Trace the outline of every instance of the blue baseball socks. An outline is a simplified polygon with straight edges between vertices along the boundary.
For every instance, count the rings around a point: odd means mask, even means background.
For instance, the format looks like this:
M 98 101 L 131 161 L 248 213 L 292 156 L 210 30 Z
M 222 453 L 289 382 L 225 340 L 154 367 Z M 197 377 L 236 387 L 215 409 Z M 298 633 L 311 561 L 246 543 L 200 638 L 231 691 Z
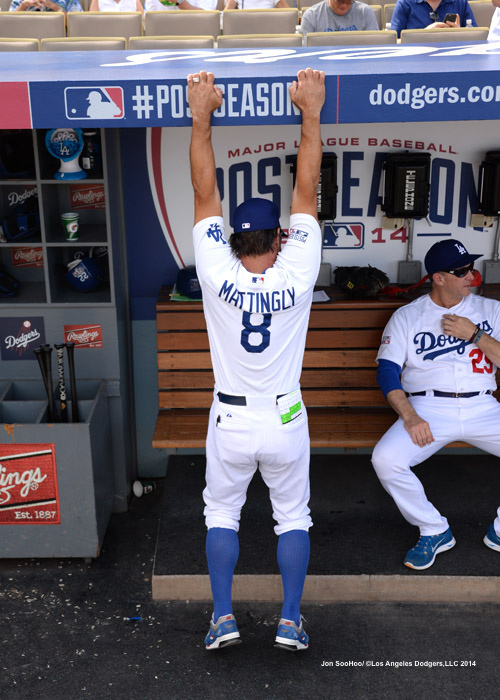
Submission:
M 277 557 L 283 583 L 284 601 L 280 617 L 293 621 L 300 626 L 300 604 L 310 556 L 310 543 L 308 531 L 302 530 L 294 530 L 281 534 L 278 540 Z M 231 594 L 233 574 L 239 555 L 239 541 L 237 532 L 233 530 L 224 528 L 212 528 L 207 531 L 206 544 L 206 553 L 210 577 L 214 607 L 214 621 L 225 615 L 232 614 L 232 601 Z
M 232 529 L 220 528 L 212 528 L 207 531 L 206 544 L 206 553 L 210 577 L 214 607 L 213 617 L 216 622 L 223 615 L 232 614 L 232 599 L 231 594 L 233 574 L 239 555 L 239 544 L 238 533 Z
M 310 543 L 308 531 L 302 530 L 293 530 L 281 534 L 278 540 L 277 557 L 283 584 L 284 600 L 281 617 L 287 620 L 293 620 L 299 627 L 301 622 L 300 609 L 300 604 L 310 556 Z

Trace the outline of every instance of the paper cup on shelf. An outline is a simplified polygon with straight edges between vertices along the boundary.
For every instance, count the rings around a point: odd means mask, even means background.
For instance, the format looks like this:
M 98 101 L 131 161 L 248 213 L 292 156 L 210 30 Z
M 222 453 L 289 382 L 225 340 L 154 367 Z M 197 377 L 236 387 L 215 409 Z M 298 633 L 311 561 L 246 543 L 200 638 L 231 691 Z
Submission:
M 143 495 L 151 493 L 156 489 L 156 482 L 152 480 L 136 480 L 133 484 L 132 489 L 133 487 L 133 492 L 136 497 L 140 497 Z
M 79 238 L 78 234 L 79 228 L 79 213 L 68 212 L 61 214 L 61 219 L 63 226 L 66 238 L 66 240 L 73 241 L 77 241 Z

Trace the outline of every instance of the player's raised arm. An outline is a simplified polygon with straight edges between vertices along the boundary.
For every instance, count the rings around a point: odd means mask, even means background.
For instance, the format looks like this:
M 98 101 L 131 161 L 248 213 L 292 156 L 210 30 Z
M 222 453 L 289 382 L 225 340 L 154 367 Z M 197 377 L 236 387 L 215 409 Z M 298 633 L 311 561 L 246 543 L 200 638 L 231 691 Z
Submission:
M 194 192 L 195 216 L 195 224 L 201 220 L 210 216 L 222 216 L 222 207 L 216 177 L 215 159 L 211 139 L 211 115 L 222 103 L 222 92 L 214 83 L 214 74 L 202 71 L 198 73 L 187 76 L 189 105 L 192 113 L 192 131 L 190 149 L 191 179 Z
M 293 104 L 299 108 L 302 114 L 301 137 L 298 153 L 296 178 L 292 198 L 291 213 L 307 213 L 317 218 L 317 190 L 319 182 L 322 154 L 322 149 L 320 127 L 320 114 L 325 98 L 325 72 L 308 68 L 299 72 L 297 78 L 290 87 L 290 96 Z

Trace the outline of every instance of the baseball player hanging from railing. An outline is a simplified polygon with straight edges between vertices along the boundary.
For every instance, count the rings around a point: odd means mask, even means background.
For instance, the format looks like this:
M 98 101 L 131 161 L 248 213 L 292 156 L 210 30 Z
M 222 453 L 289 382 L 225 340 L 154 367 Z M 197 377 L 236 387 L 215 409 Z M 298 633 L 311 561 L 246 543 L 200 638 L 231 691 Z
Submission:
M 407 521 L 420 528 L 420 537 L 416 545 L 408 551 L 403 564 L 418 571 L 432 566 L 437 554 L 450 549 L 456 544 L 448 522 L 428 500 L 421 482 L 411 469 L 451 442 L 460 440 L 500 457 L 500 403 L 491 395 L 496 388 L 495 374 L 500 362 L 500 302 L 470 293 L 475 259 L 482 256 L 470 254 L 458 240 L 448 239 L 432 245 L 425 258 L 425 266 L 432 283 L 432 292 L 395 311 L 386 326 L 377 358 L 379 384 L 387 399 L 400 418 L 383 436 L 374 449 L 372 460 L 377 475 Z M 484 538 L 486 546 L 500 552 L 500 507 Z
M 292 197 L 289 237 L 282 251 L 279 210 L 269 199 L 251 198 L 238 206 L 233 215 L 233 234 L 226 240 L 211 137 L 211 115 L 222 103 L 222 92 L 215 86 L 213 74 L 204 72 L 188 75 L 188 98 L 193 118 L 190 157 L 195 209 L 193 236 L 197 274 L 201 284 L 215 383 L 206 444 L 206 487 L 203 493 L 207 531 L 206 552 L 215 609 L 204 644 L 210 650 L 241 642 L 232 608 L 231 590 L 233 574 L 239 552 L 238 530 L 241 511 L 250 481 L 258 468 L 269 489 L 278 538 L 277 555 L 283 583 L 284 599 L 275 645 L 294 651 L 308 648 L 308 637 L 303 628 L 300 605 L 309 559 L 309 471 L 310 449 L 307 415 L 301 397 L 299 382 L 314 284 L 318 276 L 321 254 L 321 234 L 317 219 L 317 193 L 322 155 L 320 131 L 320 112 L 325 99 L 324 72 L 308 69 L 300 71 L 290 88 L 291 101 L 301 110 L 302 120 L 295 186 Z

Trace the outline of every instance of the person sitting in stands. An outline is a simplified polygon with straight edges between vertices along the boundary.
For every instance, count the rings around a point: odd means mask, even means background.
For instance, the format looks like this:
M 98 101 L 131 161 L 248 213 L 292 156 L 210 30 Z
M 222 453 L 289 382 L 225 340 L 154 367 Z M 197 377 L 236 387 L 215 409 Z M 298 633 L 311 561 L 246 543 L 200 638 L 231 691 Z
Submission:
M 225 9 L 258 9 L 277 8 L 290 9 L 290 6 L 286 0 L 227 0 L 225 7 Z
M 500 41 L 500 0 L 492 0 L 493 5 L 496 9 L 493 15 L 490 26 L 490 30 L 488 36 L 488 41 Z
M 305 10 L 302 18 L 301 29 L 304 38 L 307 33 L 316 32 L 366 30 L 376 30 L 380 29 L 375 13 L 367 4 L 358 0 L 323 0 Z
M 92 0 L 90 7 L 90 11 L 115 12 L 140 12 L 144 15 L 144 9 L 141 0 Z
M 467 27 L 467 20 L 472 20 L 472 26 L 478 26 L 467 0 L 397 0 L 391 19 L 391 29 L 397 31 L 399 37 L 403 29 L 428 29 L 454 27 Z M 444 21 L 447 14 L 456 14 L 455 21 Z
M 217 0 L 146 0 L 145 5 L 145 11 L 162 10 L 170 10 L 174 9 L 185 10 L 217 10 Z
M 80 4 L 79 0 L 12 0 L 9 11 L 34 11 L 57 12 L 61 12 L 65 13 L 70 12 L 82 12 L 83 8 Z

